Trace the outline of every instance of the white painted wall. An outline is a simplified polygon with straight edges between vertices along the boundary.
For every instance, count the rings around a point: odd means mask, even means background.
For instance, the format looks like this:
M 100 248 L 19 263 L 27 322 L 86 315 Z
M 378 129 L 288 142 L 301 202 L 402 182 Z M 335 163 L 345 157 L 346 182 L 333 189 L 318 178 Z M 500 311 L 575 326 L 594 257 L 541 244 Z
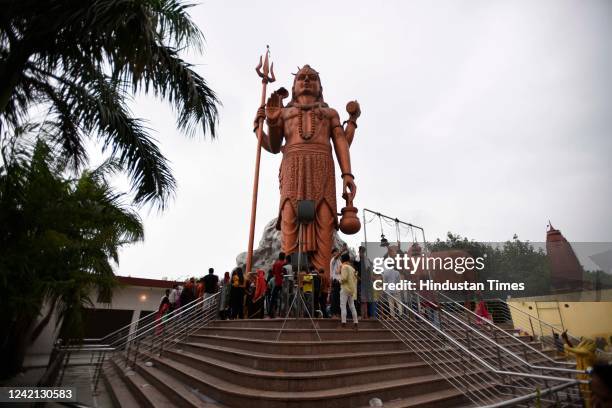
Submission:
M 92 293 L 91 298 L 95 309 L 108 309 L 133 310 L 132 321 L 137 321 L 142 311 L 157 311 L 161 299 L 165 292 L 164 288 L 132 286 L 123 286 L 114 290 L 111 304 L 101 303 L 97 302 L 97 293 Z M 51 318 L 49 323 L 45 328 L 37 339 L 28 349 L 24 363 L 24 368 L 46 366 L 54 343 L 58 333 L 56 327 L 57 320 L 55 314 Z M 48 309 L 48 304 L 41 311 L 40 320 Z

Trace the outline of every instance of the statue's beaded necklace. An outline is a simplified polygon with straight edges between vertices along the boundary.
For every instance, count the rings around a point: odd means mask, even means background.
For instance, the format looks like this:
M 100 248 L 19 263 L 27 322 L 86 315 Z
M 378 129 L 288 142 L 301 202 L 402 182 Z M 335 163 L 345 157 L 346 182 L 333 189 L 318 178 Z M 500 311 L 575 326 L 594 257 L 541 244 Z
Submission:
M 316 120 L 314 110 L 314 108 L 306 110 L 309 114 L 310 120 L 310 128 L 309 132 L 305 133 L 303 129 L 303 123 L 304 109 L 299 109 L 298 122 L 298 130 L 300 137 L 304 140 L 310 140 L 314 136 L 316 127 Z

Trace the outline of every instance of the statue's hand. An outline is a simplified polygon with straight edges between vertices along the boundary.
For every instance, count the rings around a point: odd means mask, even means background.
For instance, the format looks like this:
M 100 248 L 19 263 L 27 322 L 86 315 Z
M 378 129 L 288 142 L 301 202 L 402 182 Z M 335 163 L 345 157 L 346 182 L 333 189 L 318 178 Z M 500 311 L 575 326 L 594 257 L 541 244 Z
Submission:
M 282 98 L 279 92 L 273 92 L 269 98 L 265 108 L 265 112 L 268 123 L 268 125 L 276 123 L 280 117 L 282 108 Z
M 351 120 L 355 121 L 360 115 L 361 114 L 360 107 L 359 103 L 356 101 L 351 101 L 347 103 L 346 108 L 347 112 L 349 115 L 350 120 Z
M 352 203 L 356 194 L 356 190 L 357 188 L 354 182 L 353 176 L 349 174 L 345 174 L 343 177 L 343 190 L 342 196 L 348 203 Z

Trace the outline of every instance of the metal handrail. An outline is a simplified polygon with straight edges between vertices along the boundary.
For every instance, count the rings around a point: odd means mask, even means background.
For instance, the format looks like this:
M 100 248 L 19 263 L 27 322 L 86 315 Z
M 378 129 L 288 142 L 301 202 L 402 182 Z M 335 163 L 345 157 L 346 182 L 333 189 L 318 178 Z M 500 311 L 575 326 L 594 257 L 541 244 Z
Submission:
M 526 402 L 545 395 L 562 390 L 569 387 L 573 386 L 575 384 L 568 383 L 566 384 L 562 384 L 544 389 L 539 392 L 540 393 L 536 392 L 519 397 L 486 406 L 485 408 L 493 408 L 510 407 L 522 402 Z
M 502 345 L 485 335 L 479 330 L 477 330 L 452 314 L 444 310 L 440 309 L 441 313 L 457 322 L 462 326 L 484 339 L 489 343 L 496 347 L 498 347 L 515 359 L 526 365 L 532 369 L 564 372 L 574 374 L 584 374 L 586 371 L 556 367 L 546 367 L 533 365 Z M 421 298 L 431 303 L 432 301 L 415 292 L 417 299 Z M 515 339 L 514 335 L 509 337 Z
M 135 332 L 127 334 L 107 344 L 116 348 L 121 348 L 119 347 L 127 342 L 119 343 L 121 340 L 128 339 L 133 336 L 137 333 L 147 328 L 156 327 L 157 323 L 156 313 L 155 312 L 138 320 L 136 323 L 149 317 L 149 316 L 153 316 L 152 321 L 143 326 L 138 328 Z M 174 316 L 179 315 L 191 309 L 197 305 L 204 298 L 198 298 L 180 307 L 171 311 L 166 314 L 166 321 L 168 320 L 168 316 Z M 117 331 L 110 334 L 116 333 L 129 326 L 129 325 Z M 107 335 L 100 340 L 106 339 L 108 335 Z
M 125 351 L 125 356 L 126 366 L 129 365 L 130 357 L 130 346 L 135 343 L 134 359 L 133 364 L 135 364 L 137 359 L 144 354 L 145 351 L 139 351 L 140 344 L 148 338 L 153 336 L 153 340 L 148 347 L 151 352 L 155 348 L 157 336 L 155 333 L 160 326 L 163 331 L 163 335 L 159 336 L 160 346 L 159 354 L 161 355 L 164 345 L 167 340 L 166 336 L 170 330 L 168 329 L 173 328 L 189 319 L 190 321 L 198 312 L 204 312 L 204 317 L 209 320 L 217 315 L 218 311 L 218 303 L 220 296 L 220 291 L 211 296 L 199 298 L 192 302 L 191 306 L 185 308 L 177 313 L 173 314 L 169 317 L 157 320 L 155 326 L 144 328 L 134 336 L 126 340 L 125 346 L 120 348 Z M 191 321 L 176 333 L 171 333 L 174 337 L 170 341 L 177 343 L 189 335 L 189 329 L 196 330 L 200 327 L 203 319 L 198 317 L 195 322 Z M 202 305 L 207 303 L 210 305 L 206 310 L 202 309 Z M 102 370 L 100 365 L 99 370 Z
M 107 353 L 112 355 L 114 352 L 124 350 L 126 354 L 126 358 L 129 358 L 129 348 L 132 343 L 136 343 L 137 347 L 145 338 L 145 335 L 152 335 L 160 327 L 168 327 L 168 325 L 174 325 L 188 321 L 196 314 L 200 312 L 205 312 L 203 320 L 200 316 L 195 323 L 191 321 L 177 332 L 173 333 L 171 341 L 176 343 L 190 334 L 190 330 L 196 330 L 200 327 L 199 324 L 204 320 L 208 321 L 216 316 L 218 309 L 217 305 L 220 295 L 220 291 L 211 296 L 204 298 L 198 298 L 180 308 L 174 310 L 165 315 L 163 319 L 157 319 L 157 317 L 151 322 L 137 329 L 134 333 L 130 333 L 115 340 L 110 344 L 91 344 L 69 345 L 64 346 L 58 345 L 56 348 L 60 351 L 67 352 L 67 357 L 62 372 L 68 366 L 71 354 L 75 352 L 92 352 L 90 364 L 96 364 L 93 377 L 94 381 L 94 391 L 96 390 Z M 207 303 L 211 304 L 206 309 L 202 309 L 202 305 Z M 112 333 L 117 333 L 132 325 L 128 325 L 119 330 Z M 96 363 L 94 363 L 94 356 L 99 353 Z M 167 333 L 165 330 L 162 342 L 163 342 Z M 105 340 L 108 335 L 98 340 Z M 138 349 L 137 349 L 135 358 L 138 357 Z
M 493 389 L 490 385 L 500 385 L 506 384 L 515 390 L 528 387 L 532 388 L 523 377 L 515 378 L 514 382 L 508 383 L 490 370 L 485 370 L 478 360 L 470 359 L 470 354 L 462 353 L 461 349 L 453 346 L 452 342 L 446 346 L 447 337 L 438 337 L 433 331 L 426 340 L 430 348 L 422 350 L 413 346 L 415 342 L 423 343 L 423 336 L 411 334 L 414 330 L 410 328 L 411 319 L 403 320 L 403 315 L 399 320 L 395 320 L 393 311 L 390 307 L 392 320 L 384 320 L 383 325 L 388 327 L 394 324 L 399 328 L 393 334 L 414 350 L 418 356 L 422 352 L 422 358 L 426 362 L 452 385 L 477 405 L 485 405 L 499 400 L 501 392 L 498 388 Z M 488 386 L 474 386 L 469 379 L 471 375 L 478 375 L 482 383 L 489 384 Z M 436 343 L 442 341 L 442 347 L 435 347 Z M 384 310 L 387 306 L 384 302 L 380 304 Z M 425 330 L 419 327 L 419 331 Z
M 478 319 L 484 322 L 485 324 L 494 329 L 498 332 L 500 332 L 506 337 L 512 338 L 515 341 L 519 342 L 521 346 L 529 348 L 529 349 L 548 360 L 554 364 L 563 365 L 570 365 L 574 366 L 575 364 L 567 362 L 559 361 L 552 358 L 548 355 L 526 343 L 521 341 L 514 336 L 510 334 L 505 330 L 499 327 L 492 322 L 479 316 L 475 313 L 458 302 L 454 300 L 448 296 L 440 292 L 436 292 L 436 294 L 441 296 L 452 302 L 461 309 L 466 312 Z M 453 314 L 446 311 L 443 311 L 454 318 L 457 318 Z M 572 372 L 580 372 L 580 371 L 568 369 L 560 369 L 563 370 L 569 370 Z M 527 364 L 531 366 L 530 362 L 524 361 Z M 553 366 L 548 368 L 553 369 Z M 535 368 L 537 366 L 532 366 Z M 420 296 L 422 295 L 416 294 Z M 483 334 L 479 332 L 481 335 Z
M 163 324 L 168 328 L 168 331 L 164 327 L 164 336 L 161 336 L 160 355 L 163 350 L 163 343 L 172 343 L 176 344 L 189 336 L 193 332 L 201 327 L 203 321 L 209 321 L 212 317 L 216 316 L 218 312 L 217 308 L 218 300 L 216 295 L 203 300 L 202 299 L 201 303 L 209 302 L 214 307 L 210 307 L 207 311 L 203 311 L 203 315 L 199 317 L 195 317 L 196 321 L 192 320 L 195 314 L 199 313 L 201 311 L 197 309 L 191 313 L 185 313 L 176 321 L 169 323 L 167 319 Z M 178 331 L 173 332 L 169 329 L 181 325 L 184 321 L 190 319 L 190 324 L 182 325 Z M 148 351 L 153 351 L 156 345 L 155 340 L 159 338 L 155 336 L 152 342 L 148 346 Z M 137 349 L 142 340 L 133 339 L 136 341 Z M 166 337 L 167 332 L 171 331 L 170 338 Z M 126 356 L 126 361 L 129 360 L 129 350 Z M 141 350 L 140 353 L 143 354 L 146 350 Z
M 60 350 L 73 352 L 78 351 L 113 351 L 117 349 L 114 347 L 110 347 L 105 345 L 90 347 L 92 346 L 84 346 L 74 345 L 72 346 L 61 346 L 57 348 Z
M 556 377 L 525 373 L 520 373 L 498 370 L 482 359 L 470 351 L 470 350 L 419 314 L 415 312 L 412 308 L 402 302 L 397 298 L 391 294 L 387 294 L 387 296 L 393 297 L 397 303 L 401 304 L 401 305 L 444 337 L 458 347 L 492 371 L 498 374 L 507 375 L 512 375 L 525 376 L 533 378 L 544 379 L 558 381 L 565 381 L 563 382 L 571 381 L 577 383 L 581 380 L 575 380 L 562 377 Z M 541 368 L 549 369 L 549 367 L 543 367 Z M 469 327 L 474 331 L 474 328 Z
M 155 318 L 156 312 L 152 312 L 147 315 L 142 317 L 135 321 L 133 321 L 122 327 L 112 332 L 107 334 L 103 337 L 99 338 L 86 338 L 81 341 L 86 342 L 96 342 L 101 343 L 105 340 L 127 329 L 131 329 L 132 325 L 133 326 L 139 327 L 139 323 L 145 320 L 150 319 L 154 321 L 156 320 Z M 194 299 L 194 300 L 176 309 L 172 310 L 169 314 L 181 310 L 199 299 Z
M 526 383 L 526 379 L 539 380 L 548 383 L 548 381 L 559 382 L 568 386 L 572 386 L 586 382 L 576 379 L 536 374 L 528 372 L 517 372 L 508 370 L 498 369 L 465 346 L 424 317 L 415 311 L 412 307 L 407 305 L 392 294 L 386 292 L 386 296 L 392 299 L 411 315 L 439 336 L 445 341 L 451 344 L 457 350 L 463 353 L 489 372 L 499 376 L 505 376 L 517 378 L 516 382 L 520 389 L 534 389 L 534 384 Z M 451 370 L 442 375 L 454 386 L 474 402 L 467 392 L 472 393 L 472 397 L 476 398 L 482 401 L 493 401 L 500 396 L 492 398 L 490 391 L 474 389 L 470 391 L 460 388 L 456 383 L 463 384 L 465 388 L 465 381 L 454 377 L 452 380 L 445 375 L 457 376 L 457 370 L 453 371 L 451 366 Z M 391 322 L 395 322 L 399 328 L 390 329 L 401 341 L 405 342 L 404 338 L 398 334 L 398 331 L 406 334 L 405 338 L 411 338 L 406 328 L 410 319 L 396 319 L 393 317 L 389 320 L 382 319 L 380 320 L 384 325 L 393 327 Z M 449 362 L 440 361 L 434 364 L 438 367 L 446 367 L 445 370 L 449 370 Z M 443 349 L 432 349 L 430 353 L 435 353 L 442 354 Z M 385 306 L 381 299 L 379 302 L 384 309 Z M 508 388 L 512 385 L 505 384 L 501 384 Z M 474 328 L 467 326 L 472 331 L 476 331 Z M 431 363 L 430 365 L 440 373 Z M 495 378 L 491 377 L 494 383 Z M 446 355 L 451 355 L 448 351 Z M 544 369 L 550 369 L 548 366 Z
M 178 313 L 170 313 L 165 315 L 165 319 L 162 323 L 161 319 L 158 323 L 157 319 L 154 326 L 146 328 L 151 325 L 150 324 L 142 328 L 142 332 L 139 334 L 134 333 L 135 335 L 128 341 L 132 341 L 136 340 L 157 327 L 166 324 L 180 316 L 184 316 L 188 312 L 195 308 L 209 299 L 219 296 L 219 291 L 212 296 L 207 298 L 202 297 L 195 300 L 189 303 L 189 307 L 183 310 L 177 309 Z M 131 337 L 129 336 L 123 336 L 126 337 Z
M 408 315 L 406 320 L 399 309 L 400 319 L 395 319 L 395 312 L 391 306 L 391 299 L 381 298 L 378 303 L 378 317 L 383 326 L 392 331 L 395 336 L 409 347 L 428 364 L 460 392 L 474 402 L 475 400 L 484 401 L 496 400 L 496 396 L 489 387 L 470 389 L 470 383 L 466 375 L 467 371 L 476 370 L 482 371 L 482 366 L 476 362 L 476 366 L 471 365 L 469 358 L 464 358 L 465 354 L 461 354 L 461 350 L 454 347 L 451 343 L 447 345 L 444 341 L 445 337 L 438 338 L 435 331 L 430 331 L 424 326 L 415 325 L 412 321 L 421 319 L 414 319 Z M 480 375 L 485 382 L 496 383 L 497 379 L 486 371 Z M 438 348 L 435 344 L 442 342 Z

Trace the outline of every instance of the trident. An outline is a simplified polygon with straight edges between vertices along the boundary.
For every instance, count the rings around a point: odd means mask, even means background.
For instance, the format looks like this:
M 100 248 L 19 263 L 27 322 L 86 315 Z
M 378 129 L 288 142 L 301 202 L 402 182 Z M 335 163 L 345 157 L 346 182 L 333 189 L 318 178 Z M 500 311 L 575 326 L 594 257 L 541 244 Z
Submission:
M 254 178 L 249 237 L 246 265 L 246 273 L 251 272 L 252 265 L 253 247 L 258 193 L 258 186 L 263 130 L 263 118 L 258 119 L 257 136 L 258 141 L 257 146 Z M 262 90 L 260 107 L 264 107 L 266 100 L 266 92 L 267 84 L 275 81 L 273 69 L 273 63 L 269 66 L 269 44 L 267 48 L 262 64 L 262 57 L 260 56 L 259 63 L 255 69 L 257 73 L 262 79 Z

